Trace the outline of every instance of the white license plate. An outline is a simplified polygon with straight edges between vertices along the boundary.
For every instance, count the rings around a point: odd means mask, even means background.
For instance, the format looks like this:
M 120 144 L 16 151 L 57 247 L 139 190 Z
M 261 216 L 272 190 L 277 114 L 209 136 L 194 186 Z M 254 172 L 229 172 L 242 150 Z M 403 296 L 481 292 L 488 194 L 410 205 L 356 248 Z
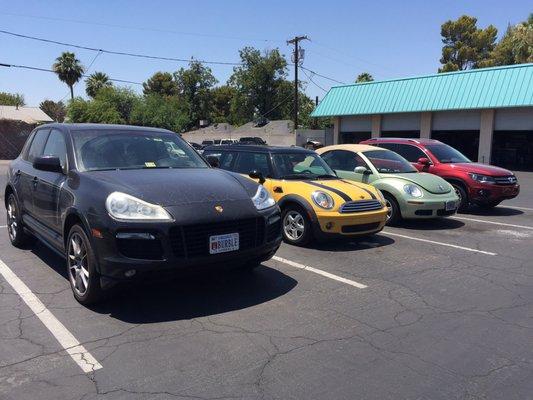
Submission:
M 447 211 L 451 211 L 456 209 L 456 202 L 454 201 L 447 201 L 445 204 L 445 210 Z
M 234 251 L 239 249 L 239 233 L 229 233 L 231 234 L 218 235 L 210 236 L 209 241 L 209 248 L 210 254 L 215 254 Z

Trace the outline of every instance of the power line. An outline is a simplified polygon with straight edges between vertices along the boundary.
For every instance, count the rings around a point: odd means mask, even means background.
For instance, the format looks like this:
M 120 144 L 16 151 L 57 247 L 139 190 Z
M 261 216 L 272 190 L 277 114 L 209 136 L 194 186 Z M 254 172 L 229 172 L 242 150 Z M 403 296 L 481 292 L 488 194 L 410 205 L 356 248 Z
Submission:
M 191 62 L 193 59 L 176 58 L 174 57 L 156 56 L 143 54 L 109 50 L 87 46 L 69 43 L 38 37 L 21 34 L 4 30 L 0 30 L 0 33 L 16 37 L 38 41 L 53 44 L 76 48 L 86 50 L 116 55 L 135 57 L 140 58 L 179 62 Z M 218 61 L 198 60 L 194 60 L 204 64 L 223 65 L 229 65 L 233 66 L 244 65 L 241 63 Z
M 318 73 L 310 69 L 303 66 L 301 66 L 299 67 L 303 70 L 305 70 L 315 75 L 328 80 L 344 85 L 346 85 L 346 83 L 329 77 Z
M 280 39 L 256 38 L 249 38 L 234 36 L 216 34 L 192 32 L 170 30 L 166 29 L 147 27 L 122 25 L 105 23 L 93 21 L 88 21 L 62 18 L 33 15 L 14 13 L 0 12 L 0 14 L 4 15 L 27 18 L 64 22 L 89 25 L 133 30 L 158 32 L 189 36 L 190 36 L 225 39 L 230 40 L 252 41 L 259 42 L 276 42 L 280 43 L 285 41 Z
M 308 74 L 304 69 L 303 71 L 305 75 L 306 75 L 310 82 L 314 84 L 314 85 L 320 89 L 325 92 L 327 92 L 327 90 L 322 87 L 315 82 L 312 78 L 312 75 L 308 75 Z
M 55 73 L 55 71 L 48 69 L 37 67 L 22 65 L 20 65 L 5 63 L 0 62 L 0 67 L 5 67 L 16 68 L 32 70 L 40 71 L 44 72 Z M 122 83 L 134 84 L 138 85 L 142 85 L 142 83 L 138 82 L 120 79 L 114 78 L 109 78 L 110 81 Z M 90 75 L 84 74 L 80 75 L 83 77 L 87 77 Z

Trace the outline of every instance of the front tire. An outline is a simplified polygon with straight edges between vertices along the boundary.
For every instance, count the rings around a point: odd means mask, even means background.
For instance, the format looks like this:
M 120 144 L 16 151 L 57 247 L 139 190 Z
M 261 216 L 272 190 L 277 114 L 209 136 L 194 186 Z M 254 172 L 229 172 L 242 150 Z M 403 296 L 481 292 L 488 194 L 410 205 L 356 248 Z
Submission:
M 282 231 L 284 242 L 298 246 L 303 246 L 309 243 L 312 239 L 312 226 L 310 221 L 305 212 L 300 206 L 290 205 L 282 210 L 282 224 L 283 228 Z
M 456 193 L 459 198 L 459 202 L 458 206 L 457 211 L 464 211 L 468 208 L 469 204 L 468 196 L 465 190 L 462 186 L 458 184 L 452 183 L 452 185 Z
M 402 218 L 400 209 L 398 204 L 395 198 L 391 195 L 387 193 L 388 194 L 384 194 L 386 206 L 388 210 L 387 215 L 387 219 L 386 224 L 392 226 L 398 223 Z
M 83 305 L 87 305 L 97 303 L 103 299 L 103 294 L 100 283 L 99 275 L 96 268 L 97 262 L 90 240 L 81 226 L 76 224 L 70 230 L 68 237 L 66 246 L 67 272 L 73 294 L 77 301 Z
M 15 196 L 12 192 L 8 197 L 7 204 L 6 215 L 8 235 L 12 245 L 19 248 L 28 243 L 31 237 L 26 233 L 25 233 L 23 228 L 22 217 L 19 205 Z

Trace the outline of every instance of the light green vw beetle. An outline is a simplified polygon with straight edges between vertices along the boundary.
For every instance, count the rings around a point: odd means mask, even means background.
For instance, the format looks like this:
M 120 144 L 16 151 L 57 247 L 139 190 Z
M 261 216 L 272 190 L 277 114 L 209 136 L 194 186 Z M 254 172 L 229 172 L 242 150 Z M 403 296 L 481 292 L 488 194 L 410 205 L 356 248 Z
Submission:
M 453 214 L 457 211 L 458 198 L 452 186 L 442 178 L 432 174 L 418 172 L 409 162 L 395 152 L 382 148 L 366 145 L 347 144 L 330 146 L 316 150 L 331 168 L 335 170 L 338 176 L 348 181 L 368 183 L 376 187 L 383 193 L 389 210 L 387 224 L 393 224 L 402 219 L 445 217 Z

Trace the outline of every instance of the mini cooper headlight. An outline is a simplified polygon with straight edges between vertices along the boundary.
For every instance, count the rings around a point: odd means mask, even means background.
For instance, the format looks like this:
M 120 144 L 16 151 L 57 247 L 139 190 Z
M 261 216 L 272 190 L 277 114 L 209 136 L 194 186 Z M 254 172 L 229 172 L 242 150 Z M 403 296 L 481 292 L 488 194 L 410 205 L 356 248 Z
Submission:
M 311 196 L 315 204 L 320 207 L 326 209 L 332 209 L 334 206 L 334 201 L 332 197 L 327 193 L 322 191 L 314 191 Z
M 127 194 L 119 192 L 113 192 L 107 197 L 105 205 L 108 212 L 111 217 L 120 220 L 147 221 L 168 221 L 173 219 L 168 212 L 162 207 L 158 205 L 151 204 Z
M 252 200 L 257 210 L 262 210 L 271 207 L 275 205 L 275 201 L 268 191 L 261 185 L 259 185 L 259 186 L 256 193 L 252 198 Z
M 495 178 L 490 176 L 483 175 L 474 173 L 469 173 L 470 177 L 474 180 L 481 183 L 492 184 L 496 183 Z
M 418 198 L 423 196 L 423 194 L 421 190 L 418 186 L 411 184 L 407 184 L 405 185 L 404 186 L 404 191 L 411 196 L 414 197 Z

